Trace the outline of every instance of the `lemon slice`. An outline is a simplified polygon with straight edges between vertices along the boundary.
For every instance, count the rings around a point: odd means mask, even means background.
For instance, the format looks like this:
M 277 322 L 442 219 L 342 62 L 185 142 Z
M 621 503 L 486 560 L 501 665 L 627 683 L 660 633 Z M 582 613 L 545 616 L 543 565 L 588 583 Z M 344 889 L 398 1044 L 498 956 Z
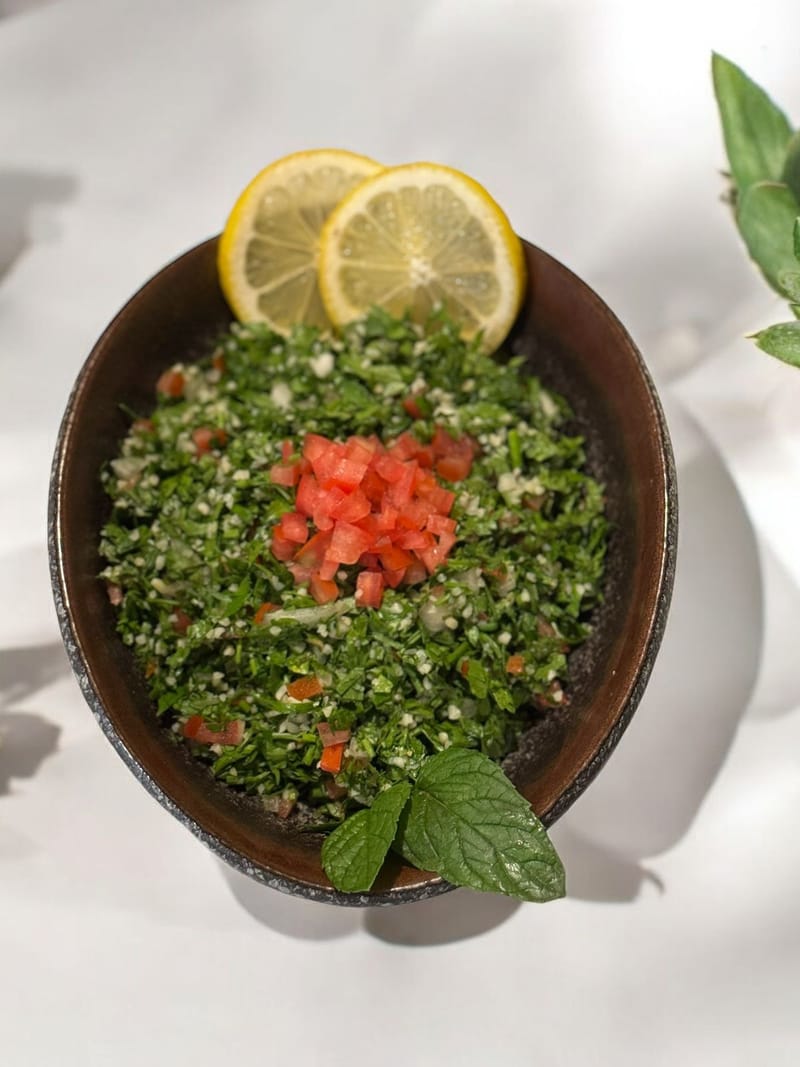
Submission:
M 415 321 L 423 322 L 437 305 L 443 305 L 469 338 L 483 330 L 485 347 L 495 349 L 506 336 L 520 308 L 525 284 L 525 267 L 521 244 L 501 208 L 479 183 L 455 169 L 431 163 L 414 163 L 385 169 L 357 185 L 330 214 L 320 237 L 319 284 L 327 315 L 339 327 L 365 313 L 374 304 L 396 315 L 409 311 Z
M 227 221 L 218 249 L 218 271 L 223 292 L 235 315 L 242 321 L 265 322 L 280 333 L 287 333 L 293 324 L 301 322 L 325 328 L 331 325 L 321 302 L 317 279 L 317 264 L 320 229 L 333 208 L 358 182 L 382 169 L 374 160 L 345 150 L 324 149 L 298 152 L 279 159 L 260 172 L 239 196 Z

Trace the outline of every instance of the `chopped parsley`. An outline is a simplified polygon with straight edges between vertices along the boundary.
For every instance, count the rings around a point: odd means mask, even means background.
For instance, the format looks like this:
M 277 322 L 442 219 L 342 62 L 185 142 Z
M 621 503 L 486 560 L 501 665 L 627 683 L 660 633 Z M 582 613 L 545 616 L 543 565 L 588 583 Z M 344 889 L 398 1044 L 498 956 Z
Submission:
M 334 824 L 396 783 L 416 779 L 428 757 L 452 747 L 475 749 L 497 761 L 514 748 L 532 713 L 567 702 L 567 653 L 586 638 L 591 611 L 599 601 L 607 536 L 602 487 L 586 472 L 583 440 L 569 432 L 569 406 L 522 370 L 522 360 L 484 354 L 440 314 L 424 329 L 376 309 L 333 341 L 302 325 L 286 339 L 261 326 L 234 325 L 209 357 L 191 366 L 176 365 L 149 418 L 136 420 L 103 478 L 113 511 L 102 532 L 103 577 L 118 608 L 118 631 L 141 665 L 157 713 L 223 783 L 262 797 L 268 808 L 284 815 L 296 807 L 319 823 Z M 385 590 L 380 609 L 358 607 L 354 595 L 357 567 L 342 567 L 339 599 L 319 605 L 270 550 L 272 532 L 280 517 L 294 508 L 294 490 L 269 479 L 287 439 L 299 448 L 310 431 L 336 440 L 375 433 L 386 443 L 407 430 L 426 443 L 439 426 L 477 441 L 478 450 L 467 479 L 453 485 L 457 541 L 444 565 L 420 584 Z M 335 776 L 319 770 L 324 725 L 350 733 L 340 770 Z M 184 738 L 189 720 L 238 743 L 206 744 Z M 293 681 L 319 678 L 322 692 L 302 701 L 288 695 Z

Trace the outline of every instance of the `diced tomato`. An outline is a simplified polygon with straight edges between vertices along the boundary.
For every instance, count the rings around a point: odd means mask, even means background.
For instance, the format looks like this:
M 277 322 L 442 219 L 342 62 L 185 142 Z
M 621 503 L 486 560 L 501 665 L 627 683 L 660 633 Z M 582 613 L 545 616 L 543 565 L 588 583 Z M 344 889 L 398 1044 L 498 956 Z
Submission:
M 434 452 L 431 446 L 424 446 L 418 451 L 415 458 L 420 468 L 429 469 L 433 467 L 435 460 Z
M 297 542 L 286 537 L 281 527 L 279 526 L 274 528 L 272 535 L 271 550 L 275 558 L 283 562 L 287 562 L 293 558 L 297 549 Z
M 152 433 L 155 428 L 153 421 L 148 418 L 143 418 L 141 419 L 137 419 L 132 423 L 131 430 L 135 433 Z
M 376 450 L 374 442 L 354 436 L 349 438 L 345 446 L 345 456 L 351 460 L 366 467 L 368 467 L 372 460 Z
M 443 478 L 451 482 L 457 482 L 462 481 L 469 475 L 472 464 L 472 457 L 468 454 L 462 453 L 443 457 L 436 462 L 436 471 Z
M 334 731 L 327 722 L 321 722 L 317 724 L 317 729 L 324 748 L 339 744 L 345 744 L 349 741 L 351 734 L 350 730 L 344 729 Z
M 168 369 L 162 373 L 156 384 L 156 391 L 161 394 L 170 398 L 175 399 L 180 398 L 183 394 L 185 386 L 185 376 L 180 372 L 172 369 Z
M 446 554 L 439 545 L 437 545 L 421 552 L 420 556 L 429 574 L 432 574 L 444 561 Z
M 362 607 L 380 608 L 383 594 L 384 580 L 380 572 L 362 570 L 357 577 L 355 598 L 358 605 Z
M 403 581 L 407 585 L 415 585 L 425 580 L 428 576 L 427 568 L 421 560 L 415 559 L 406 570 Z
M 331 442 L 323 436 L 311 433 L 306 435 L 303 446 L 303 456 L 313 463 L 315 459 L 327 452 L 330 447 Z
M 417 467 L 414 462 L 410 461 L 402 465 L 402 472 L 400 478 L 396 479 L 389 489 L 388 493 L 389 501 L 401 511 L 407 508 L 411 502 L 415 475 Z
M 298 484 L 301 474 L 299 463 L 280 463 L 272 466 L 269 473 L 270 481 L 274 484 L 290 487 Z
M 377 530 L 382 531 L 390 531 L 396 529 L 399 512 L 395 507 L 387 502 L 383 506 L 377 517 L 376 524 Z
M 419 552 L 426 550 L 434 546 L 434 538 L 432 533 L 416 529 L 407 531 L 402 534 L 398 537 L 396 542 L 399 547 L 405 550 Z
M 452 534 L 456 531 L 457 524 L 455 520 L 446 516 L 434 513 L 429 516 L 425 528 L 435 534 L 440 534 L 447 533 Z
M 222 731 L 211 731 L 206 726 L 201 715 L 193 715 L 185 723 L 182 730 L 184 736 L 201 744 L 234 746 L 240 744 L 244 735 L 244 722 L 240 720 L 234 720 L 226 725 Z
M 303 474 L 299 480 L 295 502 L 297 511 L 307 516 L 311 516 L 318 506 L 321 498 L 321 491 L 316 478 L 313 474 Z
M 323 748 L 323 753 L 318 765 L 321 770 L 334 774 L 340 771 L 346 746 L 346 742 L 343 742 Z
M 198 731 L 203 727 L 204 723 L 202 715 L 196 714 L 189 717 L 183 725 L 182 730 L 184 737 L 191 739 L 196 738 Z
M 219 428 L 213 429 L 206 427 L 199 427 L 192 432 L 192 438 L 197 454 L 202 455 L 211 451 L 212 447 L 216 446 L 223 447 L 227 442 L 227 432 L 223 429 Z
M 407 414 L 413 419 L 421 419 L 423 415 L 416 398 L 413 394 L 412 394 L 404 398 L 402 405 Z
M 388 455 L 401 461 L 405 461 L 414 457 L 417 455 L 421 447 L 419 441 L 408 432 L 404 432 L 395 440 L 388 450 Z
M 391 588 L 397 588 L 403 581 L 406 574 L 407 568 L 404 568 L 396 570 L 387 570 L 383 572 L 384 583 Z
M 338 598 L 339 594 L 339 588 L 335 581 L 330 580 L 323 578 L 321 574 L 312 574 L 310 578 L 309 589 L 311 595 L 317 603 L 322 604 L 328 603 Z
M 366 552 L 361 555 L 358 562 L 359 566 L 367 570 L 378 570 L 380 561 L 377 554 L 373 552 Z
M 449 515 L 455 501 L 455 493 L 442 487 L 439 486 L 425 493 L 425 499 L 431 506 L 433 510 L 443 515 Z
M 341 563 L 350 564 L 357 563 L 362 553 L 369 550 L 371 542 L 369 535 L 356 525 L 340 521 L 334 526 L 330 549 L 330 555 Z
M 413 556 L 408 552 L 394 545 L 379 549 L 378 553 L 382 566 L 387 570 L 405 570 L 413 561 Z
M 221 352 L 215 352 L 212 356 L 211 361 L 213 369 L 221 374 L 225 372 L 226 368 L 226 363 L 224 354 Z
M 287 685 L 287 692 L 289 696 L 298 701 L 305 701 L 319 695 L 323 692 L 323 686 L 319 679 L 315 676 L 305 676 L 297 679 Z
M 269 613 L 277 610 L 278 605 L 268 602 L 263 602 L 258 608 L 254 614 L 253 621 L 257 624 L 261 624 Z
M 454 534 L 445 532 L 439 535 L 437 547 L 439 552 L 444 559 L 447 555 L 455 544 L 457 539 Z
M 467 676 L 469 672 L 469 668 L 470 664 L 468 658 L 462 661 L 460 668 L 460 672 L 463 676 Z
M 371 466 L 367 470 L 361 483 L 360 488 L 361 490 L 373 504 L 380 504 L 383 498 L 387 488 L 387 481 Z
M 292 575 L 296 585 L 301 585 L 309 582 L 316 570 L 310 566 L 305 566 L 295 560 L 293 560 L 287 563 L 287 567 Z
M 340 567 L 340 562 L 327 554 L 320 565 L 317 574 L 319 579 L 327 583 L 334 579 Z
M 310 538 L 296 553 L 296 560 L 305 567 L 319 568 L 323 561 L 330 545 L 332 536 L 330 531 L 319 531 Z
M 283 462 L 288 463 L 291 459 L 294 453 L 294 447 L 292 441 L 287 439 L 282 442 L 281 453 Z
M 359 488 L 351 493 L 346 495 L 331 508 L 330 514 L 333 519 L 354 523 L 368 515 L 371 510 L 371 503 Z
M 304 516 L 297 512 L 288 512 L 281 517 L 280 524 L 280 528 L 282 535 L 288 540 L 300 544 L 304 544 L 308 538 L 308 525 L 307 520 Z
M 183 610 L 179 608 L 171 614 L 171 620 L 174 630 L 180 635 L 184 635 L 187 631 L 192 622 L 191 618 Z
M 523 656 L 518 654 L 514 654 L 508 657 L 505 668 L 507 673 L 514 675 L 519 675 L 523 673 L 525 665 Z

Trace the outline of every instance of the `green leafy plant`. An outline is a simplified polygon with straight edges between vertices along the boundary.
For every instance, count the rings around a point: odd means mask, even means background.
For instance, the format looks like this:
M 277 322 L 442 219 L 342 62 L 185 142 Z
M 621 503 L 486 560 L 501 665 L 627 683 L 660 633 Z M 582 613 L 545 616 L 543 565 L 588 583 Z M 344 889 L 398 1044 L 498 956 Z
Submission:
M 323 866 L 334 887 L 346 892 L 366 892 L 372 885 L 391 847 L 420 869 L 435 871 L 453 884 L 507 895 L 528 901 L 545 902 L 565 895 L 565 870 L 545 830 L 528 803 L 493 760 L 473 750 L 452 747 L 426 759 L 413 785 L 407 782 L 396 784 L 378 796 L 371 807 L 352 815 L 325 840 L 322 851 Z
M 788 301 L 796 318 L 800 318 L 800 131 L 794 131 L 785 113 L 733 62 L 715 53 L 712 60 L 713 81 L 730 169 L 730 198 L 739 230 L 751 256 L 772 288 Z M 770 355 L 796 366 L 800 366 L 800 322 L 791 321 L 772 326 L 752 336 L 756 344 Z

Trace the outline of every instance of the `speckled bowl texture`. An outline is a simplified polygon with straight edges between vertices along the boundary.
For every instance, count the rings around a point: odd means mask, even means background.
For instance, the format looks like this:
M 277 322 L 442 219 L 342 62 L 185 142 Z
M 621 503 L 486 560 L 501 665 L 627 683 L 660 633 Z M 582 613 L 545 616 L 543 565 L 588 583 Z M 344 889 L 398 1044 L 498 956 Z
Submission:
M 67 652 L 87 701 L 112 745 L 148 792 L 219 857 L 267 886 L 314 900 L 345 905 L 384 905 L 424 899 L 452 888 L 438 876 L 390 860 L 370 893 L 349 895 L 334 891 L 320 867 L 320 836 L 302 833 L 265 811 L 256 799 L 241 796 L 217 781 L 158 722 L 131 652 L 116 635 L 114 614 L 100 579 L 99 532 L 111 509 L 99 482 L 101 469 L 116 453 L 129 424 L 121 405 L 143 412 L 152 407 L 157 376 L 176 360 L 191 361 L 205 355 L 232 318 L 217 283 L 216 237 L 190 250 L 153 277 L 118 314 L 96 344 L 79 375 L 61 425 L 52 472 L 49 515 L 49 553 L 56 608 Z M 672 589 L 677 539 L 676 479 L 667 427 L 652 381 L 631 338 L 601 299 L 575 275 L 536 246 L 524 243 L 529 279 L 526 301 L 507 344 L 547 386 L 567 397 L 575 413 L 575 430 L 586 437 L 590 471 L 605 484 L 608 516 L 612 525 L 602 608 L 596 612 L 591 638 L 570 657 L 570 704 L 538 717 L 504 768 L 546 824 L 552 824 L 587 787 L 611 754 L 641 699 L 662 637 Z

